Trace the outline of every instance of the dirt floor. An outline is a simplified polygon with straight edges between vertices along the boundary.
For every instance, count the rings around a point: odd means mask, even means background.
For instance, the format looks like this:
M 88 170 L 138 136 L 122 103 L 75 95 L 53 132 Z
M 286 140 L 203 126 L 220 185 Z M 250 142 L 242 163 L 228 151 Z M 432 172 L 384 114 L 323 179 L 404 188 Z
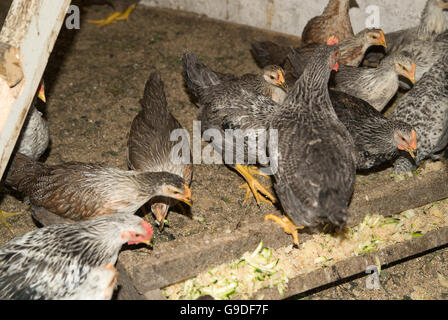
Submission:
M 43 159 L 48 163 L 55 164 L 64 161 L 99 162 L 126 169 L 126 141 L 132 119 L 140 109 L 139 103 L 145 83 L 151 71 L 158 70 L 162 73 L 169 109 L 185 128 L 191 132 L 197 109 L 190 101 L 182 81 L 180 58 L 185 48 L 198 54 L 202 61 L 218 71 L 239 74 L 259 71 L 249 51 L 251 40 L 271 39 L 278 42 L 293 44 L 295 38 L 278 35 L 260 30 L 223 23 L 195 15 L 175 11 L 147 8 L 140 6 L 132 13 L 128 22 L 121 22 L 101 28 L 87 22 L 88 19 L 104 18 L 113 11 L 110 7 L 93 6 L 82 12 L 80 30 L 69 30 L 63 27 L 47 66 L 44 76 L 48 104 L 37 106 L 44 113 L 50 127 L 51 147 Z M 243 205 L 245 191 L 238 188 L 243 182 L 242 178 L 224 166 L 195 165 L 192 191 L 195 202 L 189 217 L 172 211 L 168 216 L 169 226 L 161 234 L 156 232 L 154 244 L 206 231 L 210 232 L 228 226 L 234 226 L 250 218 L 259 217 L 269 213 L 280 214 L 278 210 L 264 203 L 258 207 L 253 199 Z M 365 286 L 365 277 L 328 288 L 324 288 L 299 296 L 306 299 L 395 299 L 422 298 L 447 299 L 448 288 L 441 290 L 436 271 L 443 271 L 447 278 L 445 262 L 448 258 L 448 249 L 443 249 L 382 271 L 382 289 L 370 292 Z M 0 225 L 0 244 L 36 228 L 29 214 L 25 213 L 9 219 L 13 233 Z M 357 176 L 357 188 L 366 188 L 389 181 L 391 169 L 380 172 Z M 25 206 L 5 189 L 0 194 L 0 209 L 12 212 L 24 210 Z M 0 19 L 4 19 L 9 5 L 3 1 L 0 5 Z

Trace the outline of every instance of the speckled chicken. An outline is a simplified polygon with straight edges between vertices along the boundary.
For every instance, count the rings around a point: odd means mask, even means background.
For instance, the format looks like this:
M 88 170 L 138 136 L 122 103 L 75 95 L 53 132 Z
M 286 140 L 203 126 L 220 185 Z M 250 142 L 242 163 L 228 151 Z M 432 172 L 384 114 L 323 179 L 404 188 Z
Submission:
M 416 130 L 419 140 L 415 161 L 408 157 L 403 156 L 396 160 L 394 167 L 394 173 L 402 173 L 412 171 L 425 159 L 431 157 L 436 157 L 438 153 L 446 148 L 448 141 L 448 51 L 444 56 L 439 59 L 414 87 L 401 98 L 391 117 L 393 119 L 399 119 L 412 125 Z
M 286 75 L 287 84 L 291 86 L 298 79 L 311 58 L 315 50 L 319 45 L 312 44 L 305 47 L 294 49 L 296 55 L 295 68 L 293 68 L 287 58 L 292 48 L 280 46 L 271 42 L 254 42 L 252 45 L 252 53 L 259 66 L 264 66 L 268 64 L 277 64 L 284 67 Z M 359 66 L 363 59 L 365 52 L 372 46 L 386 46 L 384 34 L 381 29 L 364 29 L 355 36 L 343 41 L 339 44 L 341 55 L 339 63 L 343 65 L 354 66 Z
M 412 41 L 420 39 L 421 40 L 433 40 L 439 34 L 448 29 L 448 21 L 443 11 L 448 9 L 448 0 L 428 0 L 422 13 L 419 26 L 386 34 L 386 39 L 388 44 L 387 53 L 391 53 L 403 50 L 405 46 L 409 45 Z
M 338 58 L 339 52 L 336 39 L 332 37 L 327 43 L 316 50 L 314 56 L 299 79 L 289 93 L 282 107 L 278 110 L 271 123 L 269 128 L 278 130 L 278 150 L 269 148 L 269 153 L 278 155 L 278 167 L 274 174 L 275 180 L 275 190 L 282 207 L 293 223 L 286 218 L 282 219 L 272 215 L 265 217 L 282 224 L 286 232 L 293 234 L 295 244 L 298 244 L 297 226 L 315 227 L 329 224 L 337 228 L 342 228 L 346 223 L 348 216 L 347 208 L 354 189 L 356 166 L 356 153 L 354 143 L 350 134 L 338 118 L 333 108 L 328 91 L 328 83 L 332 70 L 338 70 Z
M 99 20 L 88 20 L 88 22 L 96 24 L 100 27 L 122 20 L 128 20 L 130 13 L 134 10 L 136 6 L 139 1 L 137 0 L 82 0 L 82 5 L 108 5 L 112 7 L 115 11 L 114 13 L 110 14 L 107 18 Z
M 357 6 L 356 1 L 350 0 L 329 0 L 322 14 L 311 19 L 306 25 L 302 33 L 302 44 L 305 46 L 311 44 L 320 44 L 325 43 L 330 36 L 336 36 L 341 41 L 350 38 L 354 36 L 349 14 L 349 10 L 351 6 Z
M 171 153 L 179 142 L 170 139 L 172 133 L 176 130 L 184 130 L 180 124 L 169 111 L 166 100 L 163 83 L 159 72 L 153 72 L 146 83 L 143 98 L 141 102 L 142 109 L 133 120 L 131 127 L 127 144 L 127 160 L 129 168 L 141 172 L 169 172 L 181 177 L 189 187 L 191 182 L 193 167 L 190 154 L 187 155 L 177 154 L 173 156 L 179 156 L 179 159 L 174 159 Z M 151 208 L 159 224 L 160 228 L 163 228 L 165 218 L 170 207 L 176 205 L 176 200 L 169 198 L 152 204 Z M 184 136 L 184 142 L 188 143 L 188 136 Z
M 265 129 L 269 118 L 279 105 L 265 95 L 263 90 L 256 89 L 259 87 L 272 87 L 279 86 L 278 80 L 267 78 L 261 75 L 255 76 L 244 76 L 240 78 L 221 77 L 199 61 L 198 57 L 194 53 L 188 52 L 182 56 L 183 70 L 183 75 L 188 89 L 196 98 L 200 107 L 199 118 L 203 132 L 209 129 L 215 129 L 219 131 L 224 140 L 219 142 L 219 139 L 211 139 L 212 147 L 225 159 L 230 155 L 233 162 L 226 164 L 238 171 L 247 182 L 248 186 L 245 200 L 247 200 L 250 188 L 257 202 L 265 200 L 262 194 L 274 202 L 276 198 L 252 175 L 260 173 L 251 167 L 245 165 L 247 158 L 257 159 L 257 154 L 250 154 L 247 145 L 247 141 L 245 141 L 243 153 L 239 153 L 233 147 L 233 141 L 226 141 L 224 130 L 229 129 L 238 130 Z M 252 131 L 253 137 L 257 139 L 260 132 Z M 266 82 L 260 86 L 253 83 Z M 235 161 L 241 158 L 240 162 Z M 256 153 L 256 149 L 251 151 Z
M 345 126 L 353 138 L 355 145 L 357 157 L 357 169 L 369 169 L 387 162 L 396 158 L 404 152 L 408 152 L 412 157 L 417 148 L 417 136 L 416 132 L 411 125 L 399 120 L 389 119 L 385 117 L 368 103 L 363 100 L 342 92 L 330 90 L 330 98 L 334 109 L 339 119 Z
M 404 54 L 408 56 L 415 62 L 418 67 L 415 73 L 415 81 L 418 82 L 423 76 L 434 64 L 438 60 L 448 51 L 448 30 L 439 35 L 433 40 L 421 40 L 419 39 L 412 41 L 406 45 L 403 45 L 400 53 Z M 406 83 L 402 83 L 401 86 L 406 89 L 411 89 Z
M 366 68 L 343 66 L 340 69 L 335 75 L 332 87 L 336 90 L 346 93 L 364 100 L 377 110 L 381 112 L 395 95 L 399 87 L 399 77 L 402 76 L 408 79 L 411 83 L 415 83 L 415 78 L 416 66 L 412 59 L 403 54 L 392 54 L 381 61 L 380 65 L 376 68 Z
M 131 215 L 110 215 L 78 223 L 66 223 L 54 225 L 35 230 L 13 239 L 0 247 L 0 299 L 31 300 L 102 300 L 111 298 L 117 281 L 117 271 L 114 267 L 119 252 L 123 244 L 149 243 L 153 232 L 150 225 L 137 216 Z
M 140 172 L 123 170 L 105 165 L 73 162 L 56 165 L 48 165 L 34 161 L 18 153 L 14 157 L 5 179 L 5 183 L 23 194 L 32 207 L 41 207 L 47 210 L 49 214 L 57 215 L 65 219 L 76 221 L 89 219 L 98 216 L 113 214 L 117 213 L 130 215 L 135 213 L 141 206 L 156 196 L 172 197 L 190 204 L 191 198 L 190 190 L 181 177 L 167 172 Z

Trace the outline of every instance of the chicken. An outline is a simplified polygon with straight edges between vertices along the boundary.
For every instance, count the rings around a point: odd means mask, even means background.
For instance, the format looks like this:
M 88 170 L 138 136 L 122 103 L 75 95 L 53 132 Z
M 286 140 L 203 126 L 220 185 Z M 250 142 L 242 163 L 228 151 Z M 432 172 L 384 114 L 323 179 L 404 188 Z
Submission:
M 225 159 L 233 159 L 224 163 L 240 173 L 247 182 L 245 202 L 248 198 L 248 193 L 250 188 L 258 204 L 266 199 L 261 194 L 267 197 L 271 202 L 275 202 L 275 197 L 252 175 L 256 174 L 264 176 L 259 171 L 249 166 L 243 165 L 248 158 L 257 159 L 256 150 L 248 150 L 247 141 L 244 142 L 244 149 L 242 153 L 238 153 L 233 147 L 237 131 L 234 131 L 235 135 L 227 140 L 223 130 L 240 130 L 244 133 L 252 130 L 265 129 L 269 118 L 279 105 L 264 95 L 264 90 L 258 90 L 263 87 L 274 87 L 279 85 L 278 81 L 269 77 L 257 76 L 228 77 L 224 79 L 200 62 L 195 53 L 187 52 L 182 56 L 183 70 L 183 75 L 187 88 L 197 100 L 200 107 L 199 118 L 203 132 L 210 129 L 215 129 L 220 132 L 224 142 L 217 139 L 210 139 L 214 150 Z M 258 139 L 259 131 L 252 131 L 253 137 Z M 241 159 L 241 163 L 238 163 L 237 159 Z
M 36 94 L 30 107 L 26 118 L 23 124 L 22 129 L 16 143 L 13 153 L 19 152 L 35 160 L 39 159 L 48 147 L 50 140 L 49 128 L 46 122 L 42 116 L 42 113 L 37 110 L 35 106 L 37 99 L 41 99 L 44 102 L 46 102 L 44 87 L 44 82 L 42 81 L 39 86 Z M 0 210 L 0 223 L 6 227 L 12 232 L 12 230 L 7 220 L 7 218 L 23 214 L 23 212 L 16 212 L 12 213 Z
M 169 140 L 173 131 L 183 129 L 179 122 L 175 119 L 168 109 L 164 91 L 164 86 L 159 72 L 153 72 L 146 83 L 143 99 L 141 101 L 142 109 L 133 120 L 128 138 L 127 161 L 130 169 L 142 172 L 146 171 L 153 172 L 169 172 L 181 177 L 189 187 L 191 182 L 193 167 L 190 154 L 184 156 L 186 160 L 181 163 L 175 163 L 171 154 L 178 142 Z M 153 203 L 151 207 L 160 227 L 163 228 L 165 218 L 170 207 L 176 205 L 176 201 L 172 199 L 162 199 L 163 201 Z
M 42 113 L 37 110 L 35 106 L 37 98 L 45 102 L 46 102 L 44 87 L 44 82 L 42 81 L 39 86 L 37 93 L 33 101 L 24 123 L 19 137 L 16 143 L 16 149 L 15 151 L 23 154 L 35 160 L 39 159 L 48 147 L 50 140 L 49 128 L 46 122 L 42 117 Z
M 335 74 L 334 81 L 334 89 L 351 95 L 361 99 L 367 102 L 377 110 L 381 112 L 395 95 L 399 87 L 399 77 L 402 76 L 408 79 L 411 83 L 415 83 L 416 64 L 410 58 L 402 54 L 392 54 L 381 61 L 380 65 L 376 68 L 365 68 L 342 66 L 339 71 Z
M 34 207 L 42 207 L 50 213 L 72 221 L 86 220 L 98 216 L 117 213 L 130 215 L 135 213 L 140 207 L 155 196 L 171 197 L 191 205 L 191 194 L 190 190 L 181 177 L 167 172 L 141 172 L 129 171 L 99 164 L 88 164 L 73 162 L 56 165 L 48 165 L 34 161 L 18 153 L 14 158 L 5 180 L 6 184 L 25 195 L 27 201 Z
M 349 12 L 351 5 L 358 7 L 356 1 L 350 0 L 329 0 L 327 5 L 322 14 L 322 15 L 312 18 L 306 25 L 302 33 L 302 42 L 303 46 L 311 44 L 320 44 L 325 43 L 330 36 L 336 36 L 341 41 L 353 37 L 354 35 L 350 19 Z
M 357 169 L 369 169 L 375 166 L 382 164 L 395 158 L 399 155 L 401 149 L 413 154 L 417 147 L 417 138 L 415 130 L 408 124 L 398 120 L 387 119 L 367 102 L 363 100 L 342 92 L 330 90 L 330 96 L 331 102 L 339 120 L 345 125 L 352 137 L 355 143 L 357 158 Z M 293 51 L 289 57 L 293 66 L 294 66 L 295 55 Z M 340 72 L 340 68 L 336 75 Z
M 431 157 L 437 157 L 437 153 L 445 149 L 448 142 L 448 68 L 448 50 L 431 68 L 414 87 L 401 98 L 391 116 L 392 119 L 398 119 L 406 122 L 412 125 L 416 130 L 419 140 L 416 156 L 414 161 L 408 157 L 402 156 L 394 162 L 394 173 L 403 173 L 412 171 L 425 159 Z
M 256 42 L 252 44 L 252 54 L 259 65 L 262 66 L 269 64 L 277 64 L 284 67 L 286 75 L 287 84 L 292 86 L 300 76 L 318 46 L 313 44 L 302 48 L 295 48 L 296 56 L 296 64 L 294 69 L 287 58 L 291 48 L 279 46 L 271 42 Z M 341 55 L 338 63 L 350 66 L 359 66 L 367 49 L 373 46 L 386 46 L 384 35 L 381 29 L 364 29 L 355 36 L 344 41 L 339 44 Z
M 332 70 L 338 71 L 338 63 L 339 51 L 336 38 L 331 37 L 326 44 L 318 48 L 301 76 L 289 93 L 282 106 L 277 111 L 270 123 L 270 128 L 278 130 L 278 149 L 269 148 L 269 153 L 277 156 L 278 164 L 274 171 L 276 193 L 282 207 L 292 222 L 272 215 L 266 217 L 282 224 L 286 232 L 293 234 L 295 244 L 298 245 L 297 226 L 313 227 L 329 224 L 337 228 L 343 228 L 347 220 L 347 210 L 354 188 L 356 168 L 356 155 L 354 142 L 346 128 L 339 120 L 333 108 L 328 91 L 328 83 Z
M 369 169 L 387 162 L 396 158 L 403 152 L 407 152 L 413 156 L 417 148 L 417 135 L 412 126 L 402 121 L 398 120 L 389 119 L 385 117 L 368 103 L 363 100 L 342 92 L 330 90 L 330 98 L 334 109 L 339 119 L 345 126 L 353 138 L 355 145 L 357 157 L 357 169 Z
M 395 52 L 402 51 L 405 46 L 415 40 L 433 40 L 439 34 L 447 30 L 448 30 L 448 21 L 443 11 L 448 9 L 448 0 L 428 0 L 422 13 L 419 26 L 386 34 L 386 39 L 388 44 L 387 53 L 389 54 Z
M 408 44 L 403 46 L 400 53 L 408 56 L 415 62 L 418 67 L 415 73 L 415 81 L 418 82 L 423 76 L 433 65 L 436 61 L 440 59 L 448 50 L 448 30 L 438 36 L 433 40 L 421 40 L 419 39 L 412 41 Z M 401 87 L 406 89 L 410 89 L 409 85 L 405 83 L 401 83 Z
M 97 24 L 99 28 L 100 27 L 113 23 L 115 23 L 120 20 L 128 20 L 130 14 L 135 8 L 137 4 L 138 0 L 83 0 L 84 5 L 103 5 L 103 4 L 111 6 L 115 11 L 115 12 L 109 15 L 106 19 L 96 20 L 88 20 L 89 23 Z
M 127 243 L 131 245 L 141 243 L 149 244 L 153 231 L 150 225 L 137 216 L 115 214 L 77 223 L 66 223 L 53 225 L 32 231 L 21 236 L 17 237 L 0 247 L 0 299 L 33 300 L 72 300 L 76 299 L 89 300 L 111 299 L 117 280 L 117 271 L 114 267 L 120 250 L 123 244 Z

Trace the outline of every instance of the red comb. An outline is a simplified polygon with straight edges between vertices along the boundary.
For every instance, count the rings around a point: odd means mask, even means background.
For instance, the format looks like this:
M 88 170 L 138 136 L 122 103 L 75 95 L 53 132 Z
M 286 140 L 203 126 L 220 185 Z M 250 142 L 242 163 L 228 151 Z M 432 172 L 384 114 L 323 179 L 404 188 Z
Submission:
M 328 46 L 337 45 L 339 42 L 338 38 L 335 36 L 330 36 L 327 41 L 327 44 Z

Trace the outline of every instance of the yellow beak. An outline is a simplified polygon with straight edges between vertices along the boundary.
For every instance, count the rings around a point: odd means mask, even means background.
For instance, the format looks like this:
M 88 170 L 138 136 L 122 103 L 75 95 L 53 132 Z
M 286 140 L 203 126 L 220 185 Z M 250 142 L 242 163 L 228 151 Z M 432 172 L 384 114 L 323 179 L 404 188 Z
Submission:
M 39 87 L 38 90 L 38 98 L 42 100 L 45 104 L 46 102 L 46 100 L 44 84 L 45 83 L 41 82 Z

